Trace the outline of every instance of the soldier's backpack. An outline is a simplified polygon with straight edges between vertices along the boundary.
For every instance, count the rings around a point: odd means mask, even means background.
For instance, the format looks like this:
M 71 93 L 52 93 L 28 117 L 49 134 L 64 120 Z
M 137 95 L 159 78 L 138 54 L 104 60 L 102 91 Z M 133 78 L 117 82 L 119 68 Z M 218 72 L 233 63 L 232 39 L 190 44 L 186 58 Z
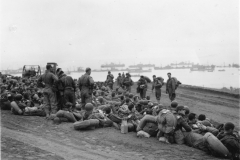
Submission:
M 166 133 L 173 133 L 175 129 L 177 124 L 177 120 L 173 113 L 170 111 L 166 109 L 164 109 L 160 111 L 157 117 L 158 128 L 161 132 Z
M 146 83 L 151 83 L 151 79 L 149 77 L 145 76 L 144 75 L 144 79 L 148 82 Z
M 143 131 L 147 132 L 151 137 L 155 137 L 157 135 L 158 129 L 158 125 L 155 123 L 148 122 L 145 126 L 144 125 Z
M 174 80 L 176 88 L 177 89 L 179 85 L 183 84 L 178 80 L 177 79 L 176 77 L 172 77 L 173 81 Z
M 161 77 L 157 77 L 157 81 L 158 80 L 162 83 L 162 87 L 164 84 L 164 79 Z

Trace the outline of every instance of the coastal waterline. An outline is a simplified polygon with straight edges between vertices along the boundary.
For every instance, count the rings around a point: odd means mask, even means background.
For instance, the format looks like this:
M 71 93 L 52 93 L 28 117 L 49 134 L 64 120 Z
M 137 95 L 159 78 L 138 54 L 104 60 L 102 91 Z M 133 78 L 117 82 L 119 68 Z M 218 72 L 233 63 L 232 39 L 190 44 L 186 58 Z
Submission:
M 213 72 L 209 72 L 205 71 L 204 72 L 198 71 L 190 71 L 190 69 L 180 69 L 160 70 L 152 70 L 152 72 L 136 73 L 131 73 L 131 75 L 143 75 L 147 76 L 152 79 L 152 75 L 160 76 L 163 77 L 165 82 L 166 82 L 168 78 L 167 75 L 168 72 L 171 72 L 173 77 L 177 77 L 182 84 L 197 86 L 207 87 L 212 88 L 220 88 L 218 89 L 225 87 L 229 88 L 230 87 L 236 88 L 240 88 L 239 79 L 240 81 L 240 73 L 238 69 L 236 68 L 225 68 L 225 72 L 217 71 L 224 68 L 216 68 Z M 92 72 L 91 75 L 95 81 L 106 81 L 107 71 L 105 72 Z M 85 72 L 72 72 L 70 75 L 74 78 L 79 78 Z M 122 73 L 124 72 L 122 70 L 121 72 L 115 71 L 110 72 L 113 74 L 115 79 L 117 78 L 118 74 L 118 73 Z M 132 77 L 133 82 L 134 81 L 138 81 L 139 77 Z M 126 70 L 124 73 L 127 73 Z
M 166 73 L 170 72 L 172 73 L 172 77 L 176 77 L 182 84 L 197 86 L 213 88 L 217 88 L 219 89 L 224 87 L 229 88 L 231 87 L 236 88 L 240 88 L 240 72 L 238 68 L 214 68 L 216 69 L 212 72 L 202 71 L 190 71 L 190 69 L 180 69 L 158 70 L 152 70 L 152 72 L 136 73 L 131 73 L 131 75 L 142 75 L 147 76 L 152 79 L 152 75 L 160 76 L 163 77 L 165 82 L 166 82 L 168 78 Z M 92 72 L 91 75 L 93 77 L 94 81 L 105 81 L 107 76 L 107 71 L 105 72 Z M 84 72 L 71 72 L 70 77 L 71 75 L 74 79 L 78 79 L 82 74 L 83 76 Z M 111 72 L 114 76 L 116 80 L 118 73 L 122 73 L 124 72 L 122 70 L 121 72 L 117 71 L 113 71 Z M 133 82 L 134 81 L 138 81 L 139 77 L 132 77 Z M 224 71 L 218 71 L 222 69 L 226 70 Z M 19 74 L 17 74 L 17 76 L 22 76 Z M 124 73 L 128 73 L 126 71 Z

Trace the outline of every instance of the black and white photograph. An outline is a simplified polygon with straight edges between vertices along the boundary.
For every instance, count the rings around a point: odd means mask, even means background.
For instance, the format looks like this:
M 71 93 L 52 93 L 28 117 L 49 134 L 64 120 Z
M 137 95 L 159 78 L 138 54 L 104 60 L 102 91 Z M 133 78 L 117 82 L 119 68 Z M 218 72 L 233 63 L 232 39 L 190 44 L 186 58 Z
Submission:
M 2 160 L 192 160 L 216 160 L 221 159 L 240 160 L 240 85 L 239 0 L 78 0 L 0 0 L 0 110 L 1 115 L 0 122 L 1 147 L 0 155 Z

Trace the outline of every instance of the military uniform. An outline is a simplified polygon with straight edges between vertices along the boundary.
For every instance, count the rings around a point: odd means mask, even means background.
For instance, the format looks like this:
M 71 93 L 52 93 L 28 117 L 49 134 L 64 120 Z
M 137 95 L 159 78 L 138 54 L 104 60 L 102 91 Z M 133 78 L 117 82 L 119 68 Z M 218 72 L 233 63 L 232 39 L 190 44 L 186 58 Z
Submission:
M 120 74 L 117 78 L 117 85 L 119 89 L 122 85 L 122 76 Z
M 155 96 L 158 102 L 159 103 L 160 103 L 161 93 L 161 88 L 163 84 L 157 77 L 153 82 L 152 89 L 153 91 L 155 88 Z
M 64 89 L 63 96 L 64 94 L 64 105 L 68 102 L 72 103 L 73 104 L 73 108 L 75 108 L 75 95 L 76 87 L 74 82 L 72 78 L 73 77 L 68 76 L 64 75 L 66 76 L 63 76 L 60 80 L 63 85 Z
M 126 91 L 131 92 L 131 87 L 133 84 L 133 83 L 132 79 L 128 76 L 126 77 L 125 77 L 123 81 L 123 85 L 126 87 Z
M 160 111 L 157 117 L 158 128 L 159 130 L 159 135 L 160 137 L 164 137 L 169 141 L 171 140 L 171 136 L 173 133 L 175 129 L 177 124 L 177 120 L 175 116 L 171 111 L 164 109 L 161 111 Z M 170 143 L 172 143 L 171 141 Z
M 169 98 L 172 102 L 176 97 L 176 93 L 175 95 L 176 86 L 175 81 L 173 78 L 169 78 L 167 81 L 166 88 L 166 93 L 169 94 Z
M 82 75 L 79 79 L 79 88 L 81 92 L 81 102 L 83 105 L 83 109 L 85 105 L 87 103 L 92 103 L 92 95 L 94 82 L 92 78 L 89 74 L 85 73 L 87 74 Z
M 108 74 L 110 75 L 107 75 L 107 80 L 106 81 L 110 89 L 114 89 L 113 88 L 114 79 L 113 81 L 114 77 L 112 74 Z
M 45 73 L 46 74 L 41 75 L 39 79 L 38 78 L 38 83 L 44 82 L 45 84 L 45 86 L 43 90 L 44 99 L 43 102 L 44 109 L 47 115 L 51 114 L 49 113 L 55 114 L 57 111 L 57 103 L 56 94 L 53 90 L 54 83 L 58 80 L 57 76 L 54 75 L 54 74 L 47 70 Z
M 142 99 L 146 97 L 147 86 L 147 82 L 144 78 L 140 78 L 140 80 L 138 82 L 139 91 L 141 99 Z

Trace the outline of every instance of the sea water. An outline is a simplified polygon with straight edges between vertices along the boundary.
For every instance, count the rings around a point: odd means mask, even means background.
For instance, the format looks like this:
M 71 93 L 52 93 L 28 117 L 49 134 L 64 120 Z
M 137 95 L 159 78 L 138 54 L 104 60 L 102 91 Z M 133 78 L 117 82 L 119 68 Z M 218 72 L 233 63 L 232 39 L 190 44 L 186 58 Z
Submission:
M 172 77 L 176 77 L 182 84 L 197 86 L 213 88 L 217 88 L 219 89 L 224 87 L 229 88 L 231 87 L 236 88 L 240 88 L 240 70 L 237 68 L 214 68 L 216 69 L 212 72 L 204 71 L 190 71 L 190 69 L 180 69 L 158 70 L 152 70 L 152 72 L 135 73 L 131 73 L 131 75 L 138 75 L 138 74 L 146 76 L 148 76 L 151 80 L 153 75 L 160 76 L 163 78 L 165 83 L 168 79 L 167 74 L 169 71 L 172 75 Z M 105 81 L 107 77 L 107 71 L 105 72 L 92 72 L 91 75 L 93 77 L 94 81 Z M 69 75 L 71 76 L 75 79 L 78 79 L 82 74 L 83 76 L 84 72 L 73 72 Z M 116 80 L 118 73 L 127 73 L 127 71 L 113 71 L 111 72 Z M 131 77 L 134 82 L 138 81 L 140 77 Z M 226 70 L 224 71 L 218 71 L 222 69 Z M 21 76 L 21 74 L 17 74 L 17 76 Z
M 131 75 L 138 75 L 138 74 L 142 75 L 147 76 L 152 79 L 153 74 L 154 75 L 163 77 L 165 83 L 168 79 L 167 74 L 169 71 L 172 75 L 172 77 L 176 77 L 182 84 L 197 86 L 213 88 L 220 88 L 218 89 L 225 87 L 229 88 L 231 87 L 236 88 L 240 88 L 240 71 L 236 68 L 223 68 L 226 70 L 222 72 L 217 70 L 224 69 L 222 68 L 214 68 L 216 69 L 212 72 L 204 71 L 190 71 L 190 69 L 181 69 L 159 70 L 152 70 L 152 72 L 136 73 L 131 73 Z M 93 77 L 94 81 L 105 81 L 108 73 L 106 72 L 92 72 L 91 75 Z M 85 73 L 80 73 L 74 72 L 70 74 L 73 78 L 78 78 Z M 118 74 L 119 73 L 123 73 L 123 71 L 119 72 L 115 71 L 110 72 L 113 74 L 115 79 L 117 78 Z M 140 77 L 132 77 L 133 82 L 134 81 L 138 81 Z M 126 70 L 124 73 L 127 74 Z

